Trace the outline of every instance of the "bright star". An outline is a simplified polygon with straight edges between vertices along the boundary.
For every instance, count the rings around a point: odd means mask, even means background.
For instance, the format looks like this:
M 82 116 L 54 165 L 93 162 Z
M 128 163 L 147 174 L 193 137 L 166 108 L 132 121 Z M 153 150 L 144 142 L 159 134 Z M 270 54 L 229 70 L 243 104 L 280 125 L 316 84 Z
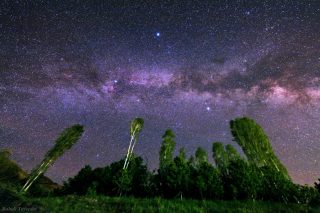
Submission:
M 206 106 L 206 110 L 209 111 L 212 109 L 208 106 L 207 108 Z
M 160 32 L 157 32 L 156 35 L 158 37 L 160 37 L 161 33 L 160 35 Z

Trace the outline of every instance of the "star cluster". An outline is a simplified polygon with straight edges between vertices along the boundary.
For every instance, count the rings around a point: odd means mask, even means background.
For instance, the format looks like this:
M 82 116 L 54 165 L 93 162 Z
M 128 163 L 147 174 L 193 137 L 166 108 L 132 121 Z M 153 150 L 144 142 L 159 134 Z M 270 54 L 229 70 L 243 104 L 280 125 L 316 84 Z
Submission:
M 60 182 L 77 173 L 84 165 L 89 164 L 94 167 L 102 166 L 124 157 L 128 144 L 130 120 L 138 116 L 144 118 L 145 126 L 135 151 L 144 158 L 150 168 L 157 168 L 158 154 L 162 135 L 167 128 L 172 128 L 177 135 L 177 148 L 185 147 L 190 156 L 198 146 L 204 147 L 210 154 L 212 142 L 217 141 L 234 144 L 229 131 L 229 120 L 239 116 L 250 116 L 262 125 L 269 137 L 276 153 L 288 169 L 295 182 L 311 184 L 320 176 L 320 120 L 320 6 L 317 1 L 218 1 L 86 1 L 31 1 L 1 1 L 0 9 L 0 148 L 10 148 L 13 152 L 13 158 L 25 169 L 29 171 L 40 161 L 57 136 L 63 129 L 77 122 L 85 125 L 85 134 L 79 142 L 50 168 L 47 175 L 56 181 Z

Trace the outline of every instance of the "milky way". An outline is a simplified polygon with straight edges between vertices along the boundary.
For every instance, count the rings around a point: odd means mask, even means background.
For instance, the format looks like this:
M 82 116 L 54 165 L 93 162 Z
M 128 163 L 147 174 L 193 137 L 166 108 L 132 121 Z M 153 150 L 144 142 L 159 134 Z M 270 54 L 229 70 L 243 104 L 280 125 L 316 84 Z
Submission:
M 249 116 L 256 120 L 265 130 L 277 155 L 284 164 L 295 182 L 312 184 L 320 175 L 320 5 L 318 1 L 166 1 L 157 4 L 150 1 L 73 1 L 34 1 L 27 3 L 23 1 L 0 1 L 0 148 L 11 148 L 13 157 L 27 172 L 40 162 L 45 153 L 53 144 L 54 140 L 63 129 L 75 123 L 84 124 L 86 132 L 81 140 L 49 169 L 47 175 L 60 183 L 78 172 L 84 165 L 89 164 L 93 167 L 104 166 L 125 156 L 129 138 L 129 122 L 137 116 L 144 118 L 146 125 L 134 152 L 143 157 L 151 169 L 156 169 L 158 162 L 158 154 L 162 135 L 167 128 L 172 128 L 176 134 L 177 148 L 185 147 L 189 156 L 193 154 L 197 146 L 202 146 L 211 154 L 212 141 L 234 144 L 229 129 L 229 120 L 239 116 Z

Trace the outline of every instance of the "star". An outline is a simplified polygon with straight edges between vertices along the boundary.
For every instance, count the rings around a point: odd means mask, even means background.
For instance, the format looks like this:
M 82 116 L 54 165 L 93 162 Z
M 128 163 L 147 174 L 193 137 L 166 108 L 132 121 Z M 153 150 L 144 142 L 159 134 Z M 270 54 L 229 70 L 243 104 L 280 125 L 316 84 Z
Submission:
M 276 5 L 266 1 L 248 1 L 245 5 L 238 1 L 220 1 L 219 8 L 210 0 L 187 4 L 179 1 L 151 1 L 147 4 L 139 4 L 133 1 L 128 4 L 115 3 L 113 7 L 89 1 L 80 5 L 76 3 L 41 4 L 25 9 L 23 5 L 8 1 L 1 9 L 8 23 L 0 25 L 0 53 L 6 57 L 0 57 L 0 148 L 11 148 L 13 155 L 27 169 L 31 169 L 35 163 L 31 158 L 39 160 L 62 130 L 76 122 L 85 125 L 85 136 L 64 157 L 74 163 L 70 167 L 58 162 L 47 175 L 60 183 L 66 178 L 77 173 L 79 168 L 87 164 L 96 166 L 98 162 L 105 165 L 118 160 L 124 155 L 122 147 L 127 147 L 127 133 L 130 120 L 138 116 L 145 119 L 142 142 L 137 144 L 136 151 L 149 161 L 151 167 L 158 168 L 158 150 L 153 147 L 160 146 L 163 130 L 176 127 L 177 143 L 183 143 L 188 153 L 193 154 L 195 146 L 210 147 L 208 141 L 221 140 L 228 144 L 232 139 L 228 123 L 232 119 L 241 116 L 252 117 L 266 130 L 275 151 L 291 173 L 295 182 L 312 184 L 320 175 L 319 168 L 312 165 L 320 160 L 316 152 L 309 151 L 318 149 L 320 120 L 314 119 L 320 116 L 319 39 L 318 25 L 319 7 L 316 1 L 309 1 L 310 7 L 303 1 L 278 1 Z M 298 175 L 300 169 L 312 175 Z M 213 130 L 207 126 L 220 126 Z M 125 11 L 120 18 L 119 11 Z M 210 115 L 214 113 L 214 120 Z

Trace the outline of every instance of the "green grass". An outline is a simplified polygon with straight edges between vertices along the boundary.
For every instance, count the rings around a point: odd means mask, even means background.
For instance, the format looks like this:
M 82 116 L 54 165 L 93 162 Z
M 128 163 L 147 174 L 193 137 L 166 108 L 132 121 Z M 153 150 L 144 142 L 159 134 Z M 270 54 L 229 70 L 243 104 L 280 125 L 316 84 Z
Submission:
M 270 212 L 320 212 L 320 208 L 313 208 L 303 205 L 277 203 L 273 202 L 251 201 L 208 201 L 186 200 L 167 200 L 158 198 L 148 199 L 127 198 L 123 197 L 119 198 L 113 197 L 98 196 L 94 197 L 82 196 L 68 196 L 64 197 L 34 198 L 30 200 L 34 205 L 40 206 L 39 212 L 85 212 L 106 212 L 110 213 L 129 212 L 141 212 L 151 213 L 155 212 L 159 213 L 170 212 L 193 212 L 197 213 L 215 212 Z

